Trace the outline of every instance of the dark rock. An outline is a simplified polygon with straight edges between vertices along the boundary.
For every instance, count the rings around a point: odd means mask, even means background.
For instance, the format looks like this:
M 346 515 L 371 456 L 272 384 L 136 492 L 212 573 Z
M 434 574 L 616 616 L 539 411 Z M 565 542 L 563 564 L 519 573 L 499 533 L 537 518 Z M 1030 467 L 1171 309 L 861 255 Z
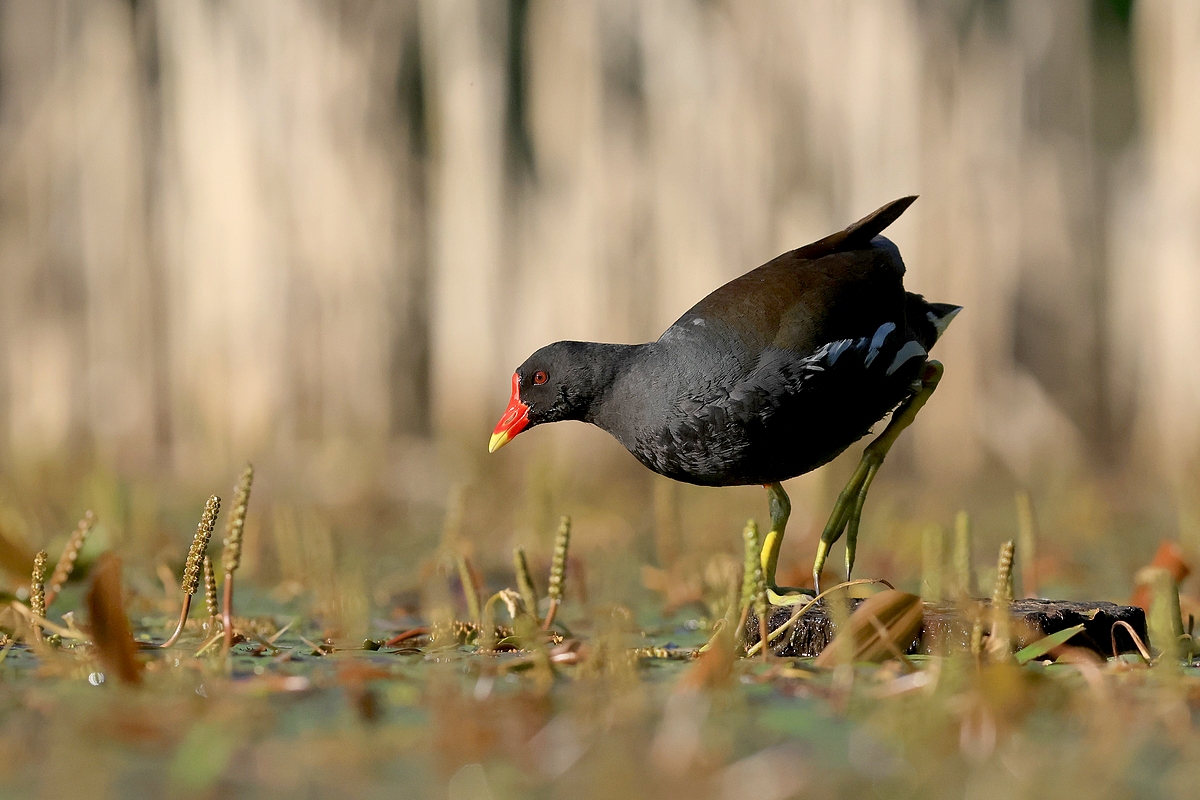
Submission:
M 1036 599 L 1020 599 L 1011 604 L 1013 647 L 1019 649 L 1045 636 L 1082 623 L 1085 629 L 1070 640 L 1070 645 L 1089 649 L 1104 657 L 1113 655 L 1114 636 L 1117 654 L 1136 650 L 1127 629 L 1113 627 L 1119 620 L 1128 623 L 1142 640 L 1146 642 L 1146 619 L 1143 609 L 1103 601 L 1083 602 Z M 910 654 L 940 652 L 969 647 L 973 619 L 981 613 L 987 631 L 990 626 L 990 600 L 974 600 L 965 609 L 953 603 L 926 603 L 922 630 L 906 650 Z M 833 623 L 824 599 L 807 611 L 790 630 L 772 644 L 773 654 L 783 657 L 816 657 L 834 637 Z M 769 630 L 774 631 L 792 616 L 796 607 L 775 606 L 769 612 Z M 759 641 L 758 619 L 751 611 L 744 632 L 744 642 L 748 648 Z M 853 598 L 851 611 L 862 601 Z

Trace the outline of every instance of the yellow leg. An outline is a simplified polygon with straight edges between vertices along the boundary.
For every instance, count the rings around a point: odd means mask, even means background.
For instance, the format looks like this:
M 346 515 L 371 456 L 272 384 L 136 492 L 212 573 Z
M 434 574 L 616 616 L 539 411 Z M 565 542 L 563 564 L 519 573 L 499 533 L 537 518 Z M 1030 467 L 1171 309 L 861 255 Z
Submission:
M 761 561 L 767 589 L 768 601 L 773 605 L 790 605 L 811 597 L 811 590 L 797 588 L 781 587 L 776 584 L 776 571 L 783 537 L 791 508 L 790 501 L 781 484 L 777 482 L 766 486 L 772 523 L 771 528 L 765 539 L 761 553 Z
M 856 471 L 840 494 L 819 543 L 813 569 L 814 583 L 819 593 L 819 576 L 831 547 L 841 536 L 844 530 L 847 534 L 846 557 L 846 571 L 848 580 L 854 563 L 859 526 L 867 492 L 884 459 L 901 432 L 909 426 L 936 388 L 945 370 L 940 362 L 930 360 L 926 364 L 921 379 L 921 387 L 894 412 L 884 431 L 866 447 Z

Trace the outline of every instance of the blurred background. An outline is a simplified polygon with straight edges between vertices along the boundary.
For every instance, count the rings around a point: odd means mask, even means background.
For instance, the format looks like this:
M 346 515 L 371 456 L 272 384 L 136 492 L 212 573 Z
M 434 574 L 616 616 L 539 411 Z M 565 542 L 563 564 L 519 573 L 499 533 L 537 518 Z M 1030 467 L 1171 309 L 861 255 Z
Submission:
M 1014 527 L 1013 491 L 1028 487 L 1041 516 L 1045 580 L 1067 591 L 1121 595 L 1162 536 L 1200 545 L 1200 52 L 1200 5 L 1193 0 L 652 0 L 359 2 L 176 0 L 3 0 L 0 10 L 0 514 L 10 540 L 33 547 L 65 536 L 84 507 L 96 506 L 110 544 L 149 561 L 181 552 L 207 493 L 227 494 L 245 459 L 259 467 L 250 526 L 263 575 L 309 580 L 336 561 L 381 604 L 415 575 L 416 556 L 453 537 L 486 564 L 519 542 L 545 550 L 559 513 L 576 517 L 576 550 L 592 565 L 636 561 L 669 570 L 698 552 L 736 551 L 746 515 L 767 516 L 761 489 L 692 489 L 657 480 L 603 433 L 574 423 L 535 430 L 489 458 L 486 437 L 508 398 L 510 373 L 536 347 L 557 339 L 647 341 L 718 284 L 913 192 L 922 197 L 888 232 L 906 254 L 908 289 L 966 307 L 937 349 L 947 376 L 872 491 L 860 552 L 861 573 L 903 578 L 920 559 L 920 527 L 971 510 L 987 552 Z M 818 530 L 859 453 L 856 447 L 832 466 L 789 484 L 797 508 L 785 555 L 801 579 Z M 624 598 L 634 577 L 591 587 Z

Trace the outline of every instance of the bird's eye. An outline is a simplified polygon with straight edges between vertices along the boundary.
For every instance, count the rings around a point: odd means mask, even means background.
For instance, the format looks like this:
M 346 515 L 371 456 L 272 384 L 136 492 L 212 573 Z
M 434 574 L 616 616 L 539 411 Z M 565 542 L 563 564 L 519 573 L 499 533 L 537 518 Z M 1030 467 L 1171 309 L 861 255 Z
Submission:
M 542 385 L 546 383 L 548 379 L 547 372 L 538 370 L 540 371 L 535 372 L 533 376 L 533 383 L 536 385 Z

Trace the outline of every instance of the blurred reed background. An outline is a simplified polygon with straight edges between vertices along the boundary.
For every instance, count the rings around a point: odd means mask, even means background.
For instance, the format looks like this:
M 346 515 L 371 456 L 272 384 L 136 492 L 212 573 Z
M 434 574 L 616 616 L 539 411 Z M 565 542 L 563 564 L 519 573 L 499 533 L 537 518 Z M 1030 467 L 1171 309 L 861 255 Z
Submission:
M 1031 484 L 1049 524 L 1073 524 L 1084 538 L 1112 522 L 1128 494 L 1165 500 L 1129 563 L 1142 564 L 1159 533 L 1199 541 L 1196 456 L 1200 453 L 1200 4 L 1194 0 L 430 0 L 431 1 L 5 0 L 0 2 L 0 469 L 30 542 L 67 532 L 95 486 L 149 486 L 97 510 L 120 542 L 165 525 L 153 510 L 176 485 L 201 495 L 233 483 L 243 460 L 258 464 L 263 496 L 278 506 L 253 525 L 310 530 L 313 552 L 328 554 L 330 537 L 377 548 L 379 541 L 428 544 L 439 537 L 447 505 L 454 534 L 500 554 L 515 541 L 547 541 L 559 512 L 577 515 L 577 543 L 590 538 L 663 562 L 710 534 L 715 547 L 737 548 L 741 520 L 763 517 L 761 490 L 680 490 L 656 481 L 601 432 L 578 425 L 534 431 L 494 457 L 486 454 L 487 435 L 509 392 L 511 370 L 537 346 L 558 339 L 649 340 L 711 288 L 787 250 L 841 228 L 887 201 L 912 192 L 922 199 L 889 232 L 907 256 L 909 289 L 966 307 L 939 348 L 947 379 L 881 477 L 891 483 L 873 496 L 875 529 L 885 520 L 933 518 L 942 522 L 972 493 L 1002 497 L 1008 526 L 1013 488 Z M 798 562 L 847 470 L 845 463 L 798 481 L 790 549 Z M 887 572 L 884 542 L 902 539 L 919 560 L 919 537 L 889 521 L 862 540 L 865 569 Z M 80 485 L 43 511 L 25 494 L 48 480 Z M 326 517 L 292 516 L 288 504 L 326 509 Z

